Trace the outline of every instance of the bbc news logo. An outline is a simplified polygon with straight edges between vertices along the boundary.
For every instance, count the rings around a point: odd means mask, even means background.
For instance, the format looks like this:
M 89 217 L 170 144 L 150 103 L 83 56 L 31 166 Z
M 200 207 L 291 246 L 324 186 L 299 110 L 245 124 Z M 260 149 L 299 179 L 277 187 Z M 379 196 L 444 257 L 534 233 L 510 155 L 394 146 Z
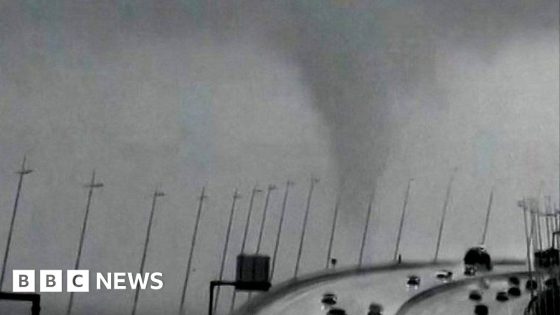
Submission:
M 36 281 L 39 285 L 39 292 L 63 292 L 63 283 L 65 283 L 65 292 L 90 292 L 90 270 L 67 270 L 64 277 L 62 270 L 39 270 L 39 276 L 36 280 L 36 270 L 13 270 L 13 279 L 12 292 L 37 292 Z M 140 274 L 140 273 L 115 272 L 104 273 L 95 273 L 95 290 L 134 290 L 138 289 L 143 290 L 159 290 L 163 288 L 163 276 L 161 272 L 149 273 Z

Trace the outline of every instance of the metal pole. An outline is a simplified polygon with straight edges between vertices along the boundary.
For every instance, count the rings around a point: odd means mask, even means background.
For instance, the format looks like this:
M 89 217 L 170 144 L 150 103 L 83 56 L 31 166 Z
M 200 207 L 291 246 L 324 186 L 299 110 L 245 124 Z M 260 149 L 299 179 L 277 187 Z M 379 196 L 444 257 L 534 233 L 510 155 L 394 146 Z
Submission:
M 552 203 L 551 197 L 550 196 L 549 205 L 549 212 L 550 222 L 551 236 L 551 241 L 552 247 L 556 247 L 556 239 L 555 232 L 557 231 L 556 220 L 555 210 Z
M 99 188 L 103 187 L 103 183 L 96 182 L 95 175 L 96 175 L 95 170 L 93 170 L 91 179 L 90 183 L 86 185 L 86 188 L 89 188 L 88 193 L 85 212 L 83 221 L 81 231 L 78 248 L 74 269 L 78 270 L 80 266 L 82 250 L 83 248 L 83 244 L 87 227 L 92 200 L 93 192 L 95 188 Z M 71 291 L 66 313 L 67 315 L 71 314 L 72 309 L 73 305 L 74 296 L 74 292 Z
M 210 282 L 209 293 L 209 302 L 208 311 L 208 315 L 213 315 L 213 307 L 214 289 L 214 282 L 212 281 Z
M 26 156 L 24 156 L 21 168 L 17 173 L 19 177 L 13 209 L 10 224 L 7 242 L 3 260 L 2 268 L 0 276 L 0 291 L 2 290 L 5 273 L 7 265 L 13 232 L 14 225 L 17 212 L 22 189 L 23 185 L 23 177 L 28 174 L 32 173 L 32 170 L 26 168 Z
M 553 215 L 552 210 L 551 200 L 551 196 L 547 196 L 546 215 L 547 227 L 547 231 L 549 238 L 547 239 L 549 239 L 548 243 L 549 247 L 554 247 L 554 238 L 553 233 L 555 228 L 554 227 Z
M 536 223 L 536 229 L 538 236 L 538 242 L 539 250 L 542 250 L 543 247 L 542 242 L 541 218 L 539 210 L 539 208 L 538 208 L 534 211 Z
M 555 248 L 554 239 L 555 238 L 553 222 L 552 220 L 553 216 L 551 206 L 551 195 L 546 195 L 548 196 L 544 196 L 545 200 L 545 217 L 547 236 L 547 249 L 550 248 Z M 552 297 L 553 306 L 554 305 L 556 304 L 556 298 Z M 548 305 L 549 301 L 545 300 L 545 304 Z M 548 297 L 545 298 L 548 299 Z
M 267 214 L 269 202 L 270 195 L 272 191 L 276 189 L 276 185 L 269 185 L 268 187 L 264 205 L 262 217 L 259 234 L 257 245 L 256 253 L 259 254 L 263 236 Z
M 366 219 L 362 236 L 362 238 L 359 256 L 358 263 L 359 267 L 361 267 L 363 262 L 363 255 L 367 238 L 367 236 L 369 228 L 369 224 L 371 216 L 373 201 L 374 197 L 374 193 L 372 193 L 369 200 Z
M 241 253 L 244 253 L 245 250 L 248 233 L 249 228 L 250 226 L 250 222 L 253 208 L 255 195 L 260 192 L 262 192 L 262 190 L 258 189 L 256 185 L 252 190 L 246 219 L 244 230 L 244 232 L 242 240 Z
M 558 229 L 558 215 L 555 208 L 553 208 L 552 218 L 553 222 L 553 227 L 554 231 L 553 234 L 559 232 Z M 553 246 L 556 248 L 558 248 L 558 238 L 553 236 Z
M 335 203 L 333 218 L 331 230 L 329 243 L 327 255 L 326 266 L 325 268 L 328 269 L 329 267 L 332 251 L 336 226 L 337 221 L 340 202 L 340 196 L 338 196 Z
M 441 243 L 441 240 L 444 224 L 445 219 L 448 206 L 449 199 L 450 197 L 452 184 L 457 170 L 457 168 L 455 168 L 451 176 L 449 183 L 447 187 L 446 195 L 442 211 L 442 216 L 441 216 L 439 229 L 434 258 L 434 261 L 437 261 Z
M 153 219 L 156 207 L 156 202 L 157 198 L 165 196 L 163 192 L 156 190 L 153 194 L 152 205 L 150 214 L 148 224 L 143 253 L 141 261 L 140 270 L 140 275 L 143 275 L 147 251 L 149 244 L 150 237 Z M 134 304 L 133 303 L 132 315 L 136 314 L 137 305 L 140 291 L 138 286 L 135 291 Z
M 249 206 L 246 219 L 244 231 L 242 242 L 241 253 L 243 254 L 245 250 L 248 233 L 248 232 L 250 225 L 250 221 L 252 213 L 254 202 L 254 198 L 257 193 L 262 192 L 262 190 L 258 189 L 256 184 L 252 190 L 250 199 Z M 230 307 L 230 313 L 232 313 L 235 306 L 237 292 L 238 291 L 234 290 L 232 296 Z
M 270 195 L 271 191 L 276 189 L 276 185 L 269 185 L 268 187 L 264 205 L 263 210 L 262 218 L 260 228 L 258 240 L 257 244 L 256 253 L 259 254 L 263 236 L 266 219 Z M 252 296 L 252 292 L 249 292 L 248 297 L 250 300 Z
M 542 248 L 542 237 L 541 220 L 540 211 L 541 197 L 543 193 L 544 187 L 544 181 L 542 180 L 541 179 L 538 191 L 535 202 L 536 202 L 536 208 L 535 210 L 537 214 L 536 219 L 537 225 L 537 229 L 539 244 L 539 248 L 543 249 Z
M 229 286 L 235 286 L 237 282 L 231 281 L 227 281 L 215 280 L 210 282 L 210 290 L 209 294 L 210 300 L 209 298 L 208 314 L 211 315 L 216 312 L 215 311 L 215 306 L 214 308 L 212 304 L 214 294 L 213 289 L 213 288 L 217 286 L 219 288 L 226 285 Z
M 302 230 L 298 251 L 294 273 L 294 278 L 296 278 L 298 274 L 301 258 L 303 247 L 305 235 L 307 224 L 311 201 L 312 196 L 314 188 L 314 186 L 318 181 L 318 179 L 312 177 L 310 181 L 310 187 L 308 195 L 307 200 Z
M 540 235 L 539 216 L 539 210 L 538 203 L 536 203 L 537 205 L 535 209 L 531 211 L 531 222 L 532 228 L 531 235 L 532 235 L 537 232 L 537 240 L 539 240 L 535 243 L 537 244 L 533 243 L 533 249 L 534 249 L 536 245 L 537 249 L 535 250 L 539 252 L 542 251 L 542 241 L 538 236 Z M 536 277 L 538 282 L 537 291 L 537 295 L 541 293 L 542 285 L 542 275 L 538 273 L 537 272 Z
M 230 237 L 232 225 L 235 209 L 236 201 L 241 197 L 238 193 L 237 189 L 235 189 L 232 202 L 226 233 L 226 237 L 224 246 L 222 254 L 222 258 L 221 263 L 219 274 L 219 280 L 221 281 L 223 277 L 224 270 L 227 253 Z M 215 299 L 214 304 L 214 314 L 216 311 L 218 304 L 220 292 L 220 287 L 218 287 L 216 291 Z
M 547 226 L 548 226 L 547 230 L 549 234 L 550 241 L 549 242 L 549 247 L 554 247 L 554 241 L 555 243 L 554 236 L 555 229 L 554 220 L 554 215 L 552 207 L 552 203 L 551 196 L 547 196 L 547 202 L 546 209 L 547 215 L 546 213 L 547 221 Z
M 398 233 L 395 248 L 393 260 L 397 260 L 400 245 L 405 218 L 408 203 L 411 185 L 413 178 L 410 178 L 408 182 L 405 194 L 400 221 Z
M 556 231 L 560 232 L 560 212 L 559 212 L 556 204 L 553 205 L 554 213 L 555 227 L 555 231 Z M 555 244 L 557 245 L 555 245 L 558 249 L 560 246 L 560 239 L 559 241 L 557 237 Z
M 275 243 L 273 254 L 271 267 L 270 278 L 272 280 L 274 274 L 277 256 L 283 225 L 284 217 L 288 199 L 289 191 L 289 187 L 293 185 L 293 182 L 292 182 L 288 180 L 286 183 L 282 206 L 280 218 Z
M 558 227 L 559 229 L 558 222 L 558 213 L 555 206 L 553 206 L 552 220 L 553 222 L 553 230 L 554 228 L 553 234 L 559 232 Z M 553 247 L 554 245 L 557 249 L 558 247 L 558 238 L 553 236 Z
M 492 188 L 490 194 L 487 208 L 485 222 L 483 233 L 482 237 L 481 244 L 485 244 L 489 222 L 491 212 L 493 201 L 494 188 Z
M 531 258 L 531 237 L 529 234 L 529 229 L 527 221 L 527 203 L 525 197 L 522 201 L 518 202 L 518 207 L 519 205 L 522 209 L 524 224 L 524 228 L 526 240 L 526 249 L 527 261 L 529 277 L 530 280 L 533 280 L 533 276 Z M 531 298 L 534 298 L 534 294 L 533 290 L 530 290 L 531 296 Z
M 179 313 L 183 312 L 186 295 L 191 268 L 191 265 L 195 246 L 198 233 L 198 229 L 200 221 L 201 214 L 203 207 L 204 200 L 206 199 L 205 191 L 205 187 L 203 187 L 198 203 L 198 207 L 195 222 L 193 234 L 192 236 L 190 249 L 186 272 L 185 280 L 182 292 Z

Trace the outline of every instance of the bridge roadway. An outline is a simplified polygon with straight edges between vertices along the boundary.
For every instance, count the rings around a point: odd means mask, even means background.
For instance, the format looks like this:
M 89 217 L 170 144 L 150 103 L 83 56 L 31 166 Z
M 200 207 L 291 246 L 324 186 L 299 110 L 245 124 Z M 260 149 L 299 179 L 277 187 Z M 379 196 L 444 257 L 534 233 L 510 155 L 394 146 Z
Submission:
M 325 315 L 327 311 L 320 301 L 324 293 L 333 293 L 338 296 L 337 307 L 344 309 L 348 315 L 366 315 L 370 303 L 378 303 L 384 307 L 383 315 L 426 315 L 473 314 L 476 303 L 468 299 L 469 291 L 479 289 L 482 293 L 482 302 L 489 307 L 489 314 L 510 315 L 517 314 L 521 315 L 530 298 L 530 294 L 524 288 L 526 277 L 526 267 L 523 261 L 502 261 L 495 263 L 494 271 L 472 277 L 464 277 L 462 264 L 455 262 L 386 264 L 359 269 L 355 268 L 318 273 L 276 285 L 268 292 L 257 296 L 239 308 L 235 315 Z M 522 295 L 505 302 L 496 302 L 496 293 L 509 288 L 508 278 L 514 275 L 520 278 Z M 441 270 L 449 270 L 453 272 L 453 280 L 445 282 L 436 278 L 436 273 Z M 406 282 L 409 275 L 417 275 L 422 280 L 417 288 L 407 287 Z

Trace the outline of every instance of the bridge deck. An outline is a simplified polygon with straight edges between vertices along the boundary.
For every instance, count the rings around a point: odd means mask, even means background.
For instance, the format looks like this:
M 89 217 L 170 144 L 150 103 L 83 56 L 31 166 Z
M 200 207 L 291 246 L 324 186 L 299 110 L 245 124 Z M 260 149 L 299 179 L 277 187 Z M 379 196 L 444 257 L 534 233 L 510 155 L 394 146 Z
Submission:
M 378 303 L 384 306 L 384 315 L 472 314 L 476 303 L 468 299 L 469 292 L 474 289 L 481 289 L 483 297 L 482 303 L 489 305 L 490 314 L 521 314 L 530 297 L 524 289 L 525 267 L 521 262 L 509 262 L 507 263 L 497 263 L 493 271 L 473 278 L 466 278 L 463 274 L 462 265 L 457 263 L 388 265 L 360 270 L 352 269 L 314 275 L 307 278 L 281 284 L 268 293 L 255 298 L 242 307 L 236 314 L 283 315 L 323 315 L 327 313 L 320 301 L 324 293 L 334 293 L 338 296 L 337 307 L 345 309 L 349 315 L 367 314 L 370 303 Z M 509 289 L 508 277 L 515 274 L 521 278 L 521 297 L 511 299 L 507 302 L 499 302 L 495 300 L 496 292 Z M 454 279 L 447 283 L 435 278 L 436 272 L 443 269 L 452 270 Z M 417 275 L 422 279 L 419 288 L 407 287 L 406 280 L 409 275 Z M 482 278 L 487 279 L 488 289 L 482 289 Z

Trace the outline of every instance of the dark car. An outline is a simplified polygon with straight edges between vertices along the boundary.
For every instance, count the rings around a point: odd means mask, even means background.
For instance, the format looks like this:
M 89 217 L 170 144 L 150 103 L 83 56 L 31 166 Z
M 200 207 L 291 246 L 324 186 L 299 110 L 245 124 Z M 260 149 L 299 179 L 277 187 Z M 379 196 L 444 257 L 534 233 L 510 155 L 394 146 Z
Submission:
M 407 286 L 416 287 L 420 285 L 420 277 L 416 275 L 410 275 L 407 279 Z
M 518 286 L 520 285 L 520 281 L 519 277 L 515 276 L 512 276 L 508 278 L 508 282 L 512 285 L 514 286 Z
M 464 275 L 469 276 L 474 276 L 476 273 L 476 268 L 472 265 L 465 265 L 464 274 Z
M 549 248 L 549 249 L 537 251 L 534 253 L 535 263 L 535 267 L 538 269 L 547 269 L 553 267 L 558 267 L 560 264 L 560 250 L 553 248 Z
M 496 300 L 502 302 L 508 301 L 509 299 L 507 292 L 503 291 L 498 291 L 496 295 Z
M 550 278 L 546 280 L 545 281 L 544 283 L 547 288 L 558 287 L 558 280 L 554 278 Z
M 483 304 L 479 304 L 475 306 L 474 313 L 476 315 L 488 315 L 489 311 L 487 306 Z
M 463 260 L 465 268 L 465 275 L 474 275 L 477 270 L 481 270 L 490 271 L 493 269 L 491 258 L 489 254 L 483 246 L 477 246 L 469 249 L 466 253 Z
M 537 281 L 533 279 L 530 279 L 526 281 L 526 285 L 525 287 L 526 289 L 531 291 L 536 290 L 538 286 Z
M 476 290 L 471 290 L 469 294 L 469 299 L 473 301 L 480 301 L 482 299 L 482 295 L 480 291 Z
M 326 315 L 347 315 L 346 311 L 343 309 L 337 308 L 333 308 L 328 311 Z
M 511 287 L 510 287 L 507 292 L 510 297 L 517 297 L 521 296 L 522 293 L 519 287 L 515 286 Z
M 441 270 L 436 273 L 436 278 L 443 281 L 447 281 L 451 280 L 453 276 L 453 272 L 448 270 Z
M 328 306 L 332 306 L 336 304 L 337 302 L 337 296 L 333 293 L 325 293 L 322 297 L 321 299 L 321 303 Z
M 369 307 L 369 311 L 368 311 L 367 315 L 382 315 L 383 313 L 383 309 L 382 305 L 375 303 L 371 303 Z

